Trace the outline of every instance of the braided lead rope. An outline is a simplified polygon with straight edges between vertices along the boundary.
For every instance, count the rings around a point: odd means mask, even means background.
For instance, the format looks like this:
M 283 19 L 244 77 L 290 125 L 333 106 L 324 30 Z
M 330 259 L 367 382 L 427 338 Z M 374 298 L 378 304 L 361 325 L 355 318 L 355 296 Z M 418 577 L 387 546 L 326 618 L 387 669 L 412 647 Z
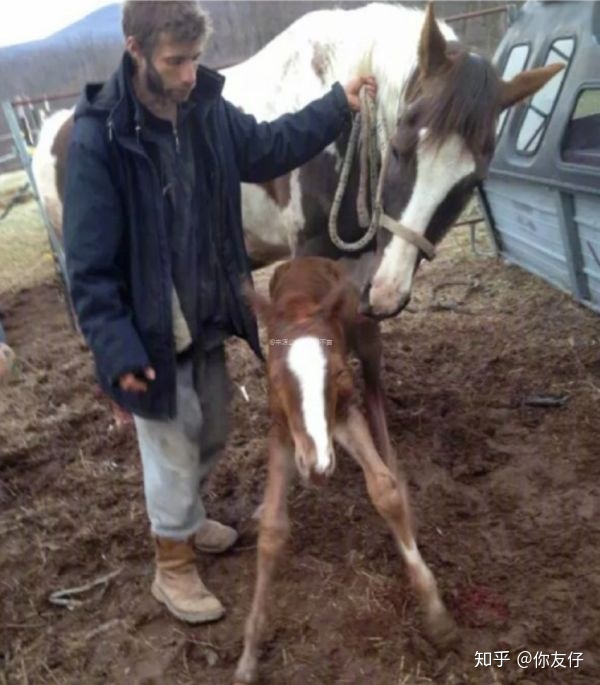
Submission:
M 334 245 L 339 249 L 352 252 L 360 250 L 368 244 L 376 234 L 377 229 L 376 212 L 374 212 L 366 232 L 360 239 L 354 242 L 346 242 L 340 237 L 337 227 L 337 221 L 340 207 L 347 184 L 355 149 L 357 145 L 358 134 L 362 119 L 373 120 L 367 113 L 368 101 L 364 86 L 361 92 L 361 115 L 356 115 L 354 119 L 344 158 L 340 177 L 330 212 L 328 226 L 329 236 Z M 370 145 L 367 150 L 374 147 Z M 370 188 L 372 193 L 374 185 Z M 380 177 L 379 183 L 383 182 Z M 374 139 L 371 134 L 370 139 Z
M 367 98 L 365 92 L 365 105 L 369 112 L 370 123 L 369 128 L 369 167 L 371 195 L 370 200 L 371 211 L 375 211 L 378 181 L 377 168 L 383 156 L 380 156 L 377 138 L 377 114 L 373 103 L 370 98 Z
M 361 105 L 361 134 L 360 138 L 361 144 L 360 172 L 359 189 L 356 202 L 358 221 L 361 228 L 367 229 L 370 224 L 369 206 L 373 210 L 375 201 L 376 189 L 378 180 L 377 173 L 377 168 L 379 161 L 379 151 L 377 137 L 376 112 L 373 111 L 374 105 L 363 87 L 360 93 Z
M 361 106 L 360 113 L 360 135 L 358 144 L 360 149 L 359 184 L 356 202 L 356 207 L 358 223 L 361 228 L 367 229 L 370 223 L 370 218 L 367 203 L 368 183 L 370 178 L 368 174 L 369 168 L 369 142 L 370 138 L 369 129 L 369 113 L 363 97 L 364 91 L 364 87 L 360 93 Z
M 383 185 L 389 161 L 391 147 L 389 143 L 386 124 L 383 117 L 378 121 L 376 117 L 370 117 L 366 112 L 368 108 L 368 99 L 363 87 L 361 94 L 361 116 L 357 115 L 354 120 L 345 155 L 338 185 L 330 213 L 328 226 L 330 238 L 335 246 L 341 250 L 350 251 L 358 251 L 367 245 L 375 235 L 380 225 L 399 237 L 410 243 L 422 251 L 428 260 L 432 260 L 436 253 L 435 246 L 422 235 L 404 225 L 383 212 L 382 205 L 382 197 Z M 368 118 L 375 131 L 369 138 L 376 145 L 369 145 L 369 149 L 375 152 L 368 152 L 371 162 L 370 166 L 372 201 L 373 212 L 369 224 L 368 229 L 360 239 L 354 242 L 346 242 L 339 235 L 337 228 L 337 220 L 342 199 L 346 188 L 355 149 L 357 145 L 361 117 Z M 378 152 L 377 135 L 381 141 L 382 133 L 385 144 L 379 176 L 375 185 L 374 180 Z M 376 189 L 373 195 L 373 189 L 376 184 Z

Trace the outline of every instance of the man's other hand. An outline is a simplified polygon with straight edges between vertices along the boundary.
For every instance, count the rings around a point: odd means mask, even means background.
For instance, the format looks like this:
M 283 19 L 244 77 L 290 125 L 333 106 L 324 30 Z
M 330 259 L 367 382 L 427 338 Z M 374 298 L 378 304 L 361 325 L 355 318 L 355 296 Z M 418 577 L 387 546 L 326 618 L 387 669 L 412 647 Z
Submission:
M 150 367 L 143 369 L 143 373 L 124 373 L 119 379 L 119 385 L 122 391 L 139 393 L 147 391 L 148 387 L 147 381 L 153 381 L 156 377 L 154 369 Z
M 377 84 L 374 76 L 370 75 L 368 76 L 359 76 L 352 79 L 347 83 L 344 89 L 345 90 L 349 105 L 352 110 L 357 111 L 360 109 L 360 100 L 359 93 L 362 87 L 365 86 L 367 90 L 367 94 L 373 99 L 375 99 L 377 91 Z

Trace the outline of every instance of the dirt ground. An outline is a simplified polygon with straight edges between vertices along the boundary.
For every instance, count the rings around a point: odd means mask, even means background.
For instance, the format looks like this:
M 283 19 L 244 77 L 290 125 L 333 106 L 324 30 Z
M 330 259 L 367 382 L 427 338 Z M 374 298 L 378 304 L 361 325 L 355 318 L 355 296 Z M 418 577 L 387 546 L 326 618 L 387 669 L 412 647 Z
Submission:
M 292 538 L 275 586 L 261 668 L 263 685 L 381 685 L 529 683 L 600 683 L 600 625 L 599 452 L 600 348 L 598 317 L 534 277 L 494 259 L 472 256 L 465 229 L 455 229 L 437 260 L 420 271 L 410 310 L 384 325 L 385 371 L 392 433 L 410 489 L 422 554 L 433 570 L 461 633 L 461 642 L 452 652 L 438 653 L 425 639 L 419 614 L 391 536 L 369 503 L 359 467 L 343 457 L 331 482 L 320 490 L 294 486 L 291 495 Z M 152 559 L 134 434 L 113 427 L 109 408 L 95 388 L 89 354 L 70 329 L 61 294 L 52 277 L 41 283 L 0 291 L 0 307 L 8 337 L 20 358 L 16 375 L 0 389 L 0 680 L 1 684 L 229 684 L 241 649 L 243 622 L 249 608 L 254 579 L 256 534 L 252 516 L 264 486 L 265 438 L 268 424 L 263 370 L 238 340 L 229 345 L 230 369 L 235 382 L 248 392 L 235 394 L 235 426 L 226 455 L 207 486 L 209 513 L 241 529 L 241 540 L 229 554 L 198 559 L 202 577 L 229 609 L 225 620 L 206 627 L 188 627 L 170 617 L 149 595 Z M 565 654 L 565 668 L 532 663 L 528 668 L 517 668 L 516 657 L 522 651 Z M 72 597 L 82 603 L 66 606 L 50 603 L 50 593 L 84 585 L 109 574 L 108 580 Z M 476 666 L 475 652 L 507 652 L 511 661 L 500 668 Z M 583 653 L 579 667 L 568 666 L 570 653 Z

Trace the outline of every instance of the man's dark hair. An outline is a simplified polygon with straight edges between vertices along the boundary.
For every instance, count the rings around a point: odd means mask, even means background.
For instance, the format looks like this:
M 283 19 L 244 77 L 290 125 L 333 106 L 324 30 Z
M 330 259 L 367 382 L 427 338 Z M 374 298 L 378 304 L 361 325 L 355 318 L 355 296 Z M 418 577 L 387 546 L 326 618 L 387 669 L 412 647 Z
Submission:
M 125 38 L 131 36 L 135 38 L 146 57 L 151 57 L 156 46 L 161 32 L 167 32 L 175 42 L 188 42 L 201 40 L 204 47 L 212 31 L 212 25 L 209 17 L 196 1 L 186 1 L 126 0 L 123 5 L 122 16 L 122 27 Z

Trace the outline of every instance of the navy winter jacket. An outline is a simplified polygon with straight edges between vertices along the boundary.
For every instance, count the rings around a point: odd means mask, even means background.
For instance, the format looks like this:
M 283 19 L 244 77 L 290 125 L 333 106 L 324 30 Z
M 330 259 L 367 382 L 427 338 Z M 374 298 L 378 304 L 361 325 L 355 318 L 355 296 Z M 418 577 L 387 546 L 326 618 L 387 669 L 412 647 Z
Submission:
M 125 409 L 143 417 L 161 419 L 173 417 L 176 412 L 175 377 L 176 363 L 171 310 L 172 274 L 159 177 L 139 138 L 137 111 L 130 83 L 131 60 L 126 53 L 118 70 L 105 85 L 88 85 L 77 108 L 68 159 L 63 227 L 70 290 L 80 327 L 95 357 L 98 379 L 104 391 Z M 201 66 L 193 95 L 199 105 L 190 113 L 192 126 L 207 126 L 218 164 L 214 171 L 219 180 L 219 192 L 213 197 L 228 253 L 225 265 L 228 292 L 236 294 L 229 303 L 236 335 L 242 338 L 261 356 L 256 321 L 240 294 L 241 280 L 249 275 L 249 265 L 243 238 L 241 212 L 241 182 L 264 182 L 284 174 L 308 161 L 338 136 L 350 116 L 346 96 L 340 84 L 335 84 L 330 92 L 295 114 L 284 115 L 272 123 L 257 123 L 253 116 L 245 114 L 221 97 L 224 77 Z M 146 393 L 123 392 L 117 381 L 123 373 L 140 371 L 151 365 L 157 375 Z M 195 162 L 197 170 L 206 162 L 198 149 Z

